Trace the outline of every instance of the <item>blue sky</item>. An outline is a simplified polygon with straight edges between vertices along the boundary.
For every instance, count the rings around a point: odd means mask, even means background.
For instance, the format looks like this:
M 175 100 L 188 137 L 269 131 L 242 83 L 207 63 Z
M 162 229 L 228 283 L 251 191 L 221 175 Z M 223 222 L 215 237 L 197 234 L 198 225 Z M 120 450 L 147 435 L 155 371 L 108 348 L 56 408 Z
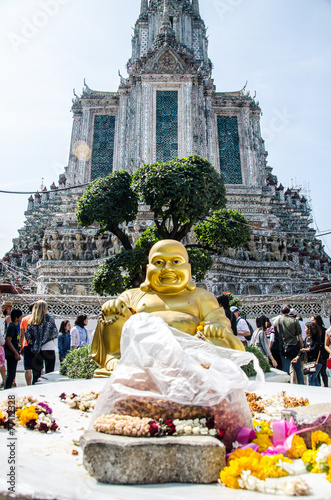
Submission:
M 57 181 L 68 161 L 72 120 L 70 110 L 73 87 L 80 94 L 85 76 L 91 89 L 116 91 L 119 85 L 118 68 L 125 77 L 125 65 L 131 53 L 131 33 L 140 8 L 140 0 L 0 0 L 0 47 L 2 66 L 0 82 L 0 147 L 1 189 L 20 191 L 38 190 L 43 177 L 46 187 Z M 329 193 L 330 189 L 330 128 L 331 48 L 330 40 L 331 0 L 200 0 L 200 11 L 208 27 L 209 41 L 209 55 L 214 65 L 213 76 L 218 91 L 239 90 L 247 82 L 252 95 L 256 91 L 263 113 L 261 125 L 273 172 L 284 185 L 289 186 L 293 183 L 310 190 L 315 221 L 320 231 L 331 230 Z M 0 256 L 11 248 L 11 238 L 17 236 L 17 229 L 22 226 L 28 196 L 0 195 L 1 222 L 0 231 Z M 331 234 L 324 238 L 331 256 Z

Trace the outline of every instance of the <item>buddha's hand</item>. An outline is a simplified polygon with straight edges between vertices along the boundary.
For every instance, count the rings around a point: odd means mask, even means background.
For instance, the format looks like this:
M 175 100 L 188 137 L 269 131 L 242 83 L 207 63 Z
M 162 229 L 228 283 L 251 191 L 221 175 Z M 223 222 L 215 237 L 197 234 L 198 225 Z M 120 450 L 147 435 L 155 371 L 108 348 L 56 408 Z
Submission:
M 128 311 L 128 309 L 126 305 L 122 300 L 116 299 L 111 299 L 102 306 L 102 311 L 104 318 L 105 322 L 114 322 L 120 318 L 118 317 L 125 317 Z
M 208 322 L 204 327 L 204 336 L 208 338 L 219 339 L 223 339 L 226 337 L 225 326 L 218 322 Z
M 204 329 L 204 333 L 205 337 L 210 338 L 212 342 L 219 346 L 233 349 L 238 350 L 245 351 L 244 347 L 240 340 L 234 335 L 227 330 L 227 326 L 219 322 L 210 322 L 205 325 Z

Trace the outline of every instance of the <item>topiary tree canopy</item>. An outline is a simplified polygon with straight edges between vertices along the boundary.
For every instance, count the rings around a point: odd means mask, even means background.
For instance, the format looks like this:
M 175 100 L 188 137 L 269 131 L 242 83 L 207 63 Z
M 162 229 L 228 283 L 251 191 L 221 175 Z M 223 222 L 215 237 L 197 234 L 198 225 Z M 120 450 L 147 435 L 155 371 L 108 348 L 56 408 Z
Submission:
M 208 217 L 202 222 L 195 225 L 194 232 L 197 242 L 205 248 L 218 253 L 222 253 L 226 248 L 238 248 L 248 241 L 250 234 L 248 223 L 244 216 L 236 210 L 217 210 L 215 213 Z
M 124 171 L 118 171 L 104 178 L 99 178 L 89 185 L 78 202 L 76 210 L 76 215 L 79 223 L 85 227 L 89 226 L 96 222 L 100 225 L 101 232 L 108 231 L 117 236 L 122 243 L 124 248 L 130 250 L 132 246 L 128 237 L 124 231 L 120 228 L 120 224 L 130 222 L 136 218 L 138 211 L 138 197 L 131 187 L 131 177 L 129 173 Z
M 164 163 L 145 165 L 138 169 L 134 175 L 132 185 L 134 191 L 139 195 L 142 202 L 150 206 L 158 233 L 163 238 L 175 239 L 181 241 L 190 231 L 195 223 L 202 220 L 209 215 L 211 211 L 225 207 L 226 201 L 224 184 L 222 178 L 208 161 L 198 156 L 192 156 L 187 158 L 177 159 Z

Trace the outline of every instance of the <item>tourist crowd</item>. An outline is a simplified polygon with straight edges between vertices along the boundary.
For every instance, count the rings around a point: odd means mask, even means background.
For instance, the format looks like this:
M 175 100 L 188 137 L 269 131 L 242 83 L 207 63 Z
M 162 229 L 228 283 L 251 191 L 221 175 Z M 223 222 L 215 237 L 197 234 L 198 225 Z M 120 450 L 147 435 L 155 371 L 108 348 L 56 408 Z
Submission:
M 2 304 L 3 328 L 0 332 L 0 372 L 2 379 L 1 388 L 8 389 L 16 386 L 15 380 L 18 362 L 23 358 L 23 363 L 27 385 L 34 385 L 41 376 L 44 370 L 46 374 L 54 371 L 56 360 L 56 349 L 58 348 L 60 362 L 65 359 L 66 355 L 72 350 L 78 349 L 89 342 L 89 338 L 87 329 L 88 319 L 87 315 L 79 315 L 72 329 L 69 320 L 62 321 L 59 331 L 52 316 L 48 314 L 46 301 L 40 300 L 29 306 L 30 314 L 24 316 L 21 310 L 13 307 L 10 301 L 5 300 Z
M 283 305 L 278 316 L 270 319 L 264 315 L 257 316 L 255 331 L 248 321 L 240 316 L 239 308 L 235 306 L 230 307 L 228 295 L 223 293 L 218 299 L 231 323 L 232 331 L 241 340 L 245 347 L 254 346 L 269 360 L 270 365 L 291 375 L 291 381 L 302 385 L 305 384 L 305 374 L 309 385 L 328 387 L 328 362 L 331 370 L 331 327 L 327 330 L 320 315 L 312 315 L 309 321 L 305 323 L 295 310 L 288 305 Z M 43 372 L 50 373 L 54 371 L 56 360 L 56 349 L 58 349 L 59 361 L 63 362 L 68 353 L 89 343 L 89 337 L 87 328 L 88 320 L 87 315 L 78 315 L 72 328 L 69 320 L 63 320 L 58 331 L 53 317 L 48 314 L 46 301 L 40 300 L 29 306 L 30 314 L 23 317 L 22 310 L 13 307 L 10 301 L 4 300 L 2 304 L 3 328 L 0 332 L 0 372 L 2 379 L 1 387 L 8 389 L 16 386 L 15 380 L 18 361 L 23 357 L 26 385 L 36 384 Z
M 302 317 L 298 315 L 296 310 L 285 304 L 281 307 L 280 314 L 270 320 L 266 315 L 261 315 L 256 318 L 256 329 L 254 330 L 248 321 L 240 316 L 239 308 L 235 306 L 230 307 L 228 295 L 224 293 L 218 299 L 219 304 L 223 306 L 226 314 L 231 322 L 232 329 L 245 346 L 252 346 L 258 348 L 263 355 L 269 360 L 270 365 L 291 375 L 291 381 L 303 385 L 305 384 L 305 374 L 307 378 L 307 384 L 314 386 L 321 386 L 328 387 L 328 361 L 331 369 L 331 327 L 327 330 L 320 315 L 312 315 L 309 322 L 304 323 Z

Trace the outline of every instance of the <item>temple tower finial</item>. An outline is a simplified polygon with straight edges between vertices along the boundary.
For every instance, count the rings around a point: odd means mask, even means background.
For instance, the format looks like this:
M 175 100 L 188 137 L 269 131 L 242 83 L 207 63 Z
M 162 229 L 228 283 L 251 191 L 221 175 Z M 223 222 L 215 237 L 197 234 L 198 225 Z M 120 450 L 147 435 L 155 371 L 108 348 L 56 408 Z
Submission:
M 164 0 L 164 4 L 163 17 L 163 23 L 165 23 L 169 22 L 169 0 Z
M 148 0 L 141 0 L 141 5 L 140 14 L 144 14 L 148 9 Z
M 199 15 L 200 15 L 199 4 L 199 0 L 192 0 L 192 5 L 194 13 L 198 14 Z
M 163 17 L 162 22 L 161 31 L 167 31 L 171 26 L 169 14 L 169 0 L 164 0 Z

